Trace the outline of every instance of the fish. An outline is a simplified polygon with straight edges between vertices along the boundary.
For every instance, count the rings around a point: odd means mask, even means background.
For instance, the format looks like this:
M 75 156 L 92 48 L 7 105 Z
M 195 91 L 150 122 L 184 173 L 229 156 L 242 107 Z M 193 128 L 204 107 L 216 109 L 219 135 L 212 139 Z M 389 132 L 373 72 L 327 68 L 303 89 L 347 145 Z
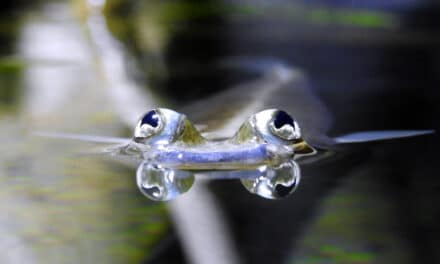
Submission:
M 170 200 L 189 190 L 196 176 L 212 179 L 240 179 L 242 183 L 250 192 L 269 199 L 283 198 L 292 193 L 299 184 L 301 173 L 299 164 L 317 160 L 323 153 L 332 153 L 344 150 L 344 146 L 379 141 L 399 139 L 432 134 L 435 130 L 404 130 L 358 131 L 336 136 L 329 136 L 328 132 L 333 121 L 330 112 L 325 105 L 313 92 L 307 77 L 301 70 L 276 60 L 240 58 L 226 61 L 229 65 L 261 74 L 257 79 L 238 85 L 220 93 L 175 110 L 159 107 L 150 109 L 139 118 L 131 138 L 125 138 L 49 132 L 37 132 L 39 136 L 78 140 L 96 143 L 113 144 L 104 151 L 114 157 L 128 157 L 138 163 L 137 178 L 138 186 L 142 193 L 153 200 Z

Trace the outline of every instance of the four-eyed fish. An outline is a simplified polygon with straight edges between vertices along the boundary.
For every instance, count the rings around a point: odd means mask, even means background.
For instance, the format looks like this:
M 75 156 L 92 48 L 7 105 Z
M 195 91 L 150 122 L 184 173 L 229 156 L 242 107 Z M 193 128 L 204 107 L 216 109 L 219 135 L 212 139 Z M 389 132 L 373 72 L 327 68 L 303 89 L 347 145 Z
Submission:
M 300 171 L 299 162 L 316 159 L 320 154 L 333 150 L 339 145 L 417 136 L 432 133 L 432 130 L 405 130 L 356 132 L 336 137 L 327 137 L 326 132 L 331 122 L 327 111 L 321 102 L 311 93 L 304 75 L 298 70 L 277 64 L 255 81 L 243 84 L 184 108 L 180 111 L 190 114 L 195 123 L 191 122 L 186 115 L 167 108 L 155 108 L 146 112 L 138 121 L 132 138 L 121 138 L 55 133 L 39 133 L 39 135 L 114 144 L 104 152 L 114 156 L 133 159 L 138 165 L 137 174 L 137 184 L 142 193 L 153 200 L 170 200 L 190 189 L 196 176 L 202 176 L 210 179 L 223 178 L 240 179 L 245 188 L 251 192 L 266 198 L 272 199 L 284 197 L 292 193 L 300 181 Z

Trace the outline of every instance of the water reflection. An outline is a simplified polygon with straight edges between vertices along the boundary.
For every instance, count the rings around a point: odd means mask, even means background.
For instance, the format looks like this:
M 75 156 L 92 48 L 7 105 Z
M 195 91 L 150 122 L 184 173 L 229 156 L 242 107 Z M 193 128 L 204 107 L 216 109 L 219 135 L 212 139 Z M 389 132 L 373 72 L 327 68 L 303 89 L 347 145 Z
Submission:
M 194 175 L 188 171 L 165 168 L 157 164 L 152 164 L 144 161 L 138 168 L 136 175 L 136 180 L 139 190 L 147 197 L 156 201 L 165 201 L 173 199 L 186 192 L 191 188 L 194 182 Z
M 294 192 L 298 185 L 300 180 L 300 169 L 298 164 L 294 161 L 290 161 L 274 167 L 268 166 L 263 166 L 258 169 L 258 176 L 253 179 L 241 179 L 243 186 L 249 191 L 262 197 L 270 199 L 275 199 L 282 198 L 286 197 Z
M 261 166 L 256 169 L 244 170 L 209 171 L 197 172 L 169 168 L 147 161 L 142 162 L 137 169 L 136 180 L 139 190 L 148 198 L 155 201 L 168 201 L 176 198 L 188 191 L 194 183 L 196 174 L 199 178 L 212 179 L 239 179 L 243 185 L 249 192 L 268 199 L 278 199 L 287 197 L 295 191 L 300 181 L 301 174 L 299 165 L 292 160 L 276 166 L 271 166 L 267 165 Z

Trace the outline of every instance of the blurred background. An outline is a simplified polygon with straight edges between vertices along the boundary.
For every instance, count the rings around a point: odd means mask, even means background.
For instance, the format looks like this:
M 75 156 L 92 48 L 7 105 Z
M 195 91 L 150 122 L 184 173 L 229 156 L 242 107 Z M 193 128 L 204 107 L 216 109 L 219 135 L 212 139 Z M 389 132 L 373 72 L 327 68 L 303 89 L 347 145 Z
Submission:
M 272 202 L 250 194 L 237 181 L 214 181 L 169 203 L 148 201 L 136 188 L 134 168 L 85 154 L 96 145 L 32 137 L 34 131 L 56 131 L 111 136 L 129 136 L 136 117 L 154 105 L 176 108 L 206 98 L 235 84 L 255 78 L 249 73 L 217 66 L 222 59 L 237 56 L 278 58 L 307 72 L 314 91 L 328 106 L 334 116 L 332 135 L 358 130 L 393 129 L 440 129 L 438 118 L 440 111 L 440 5 L 434 0 L 398 0 L 380 1 L 318 0 L 232 1 L 224 0 L 188 1 L 97 0 L 45 1 L 3 0 L 0 5 L 0 216 L 0 263 L 440 263 L 440 186 L 438 158 L 439 140 L 438 135 L 372 144 L 340 159 L 303 167 L 303 179 L 297 191 L 287 199 Z

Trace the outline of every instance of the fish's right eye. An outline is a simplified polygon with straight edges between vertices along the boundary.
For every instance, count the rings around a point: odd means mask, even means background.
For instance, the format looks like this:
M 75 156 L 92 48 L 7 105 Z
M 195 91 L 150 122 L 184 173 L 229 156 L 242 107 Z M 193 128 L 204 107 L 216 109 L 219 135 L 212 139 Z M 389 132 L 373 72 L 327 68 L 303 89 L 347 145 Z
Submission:
M 298 125 L 290 115 L 284 111 L 280 110 L 278 110 L 274 115 L 272 120 L 269 126 L 273 134 L 285 140 L 292 140 L 299 139 L 301 136 L 300 130 Z

